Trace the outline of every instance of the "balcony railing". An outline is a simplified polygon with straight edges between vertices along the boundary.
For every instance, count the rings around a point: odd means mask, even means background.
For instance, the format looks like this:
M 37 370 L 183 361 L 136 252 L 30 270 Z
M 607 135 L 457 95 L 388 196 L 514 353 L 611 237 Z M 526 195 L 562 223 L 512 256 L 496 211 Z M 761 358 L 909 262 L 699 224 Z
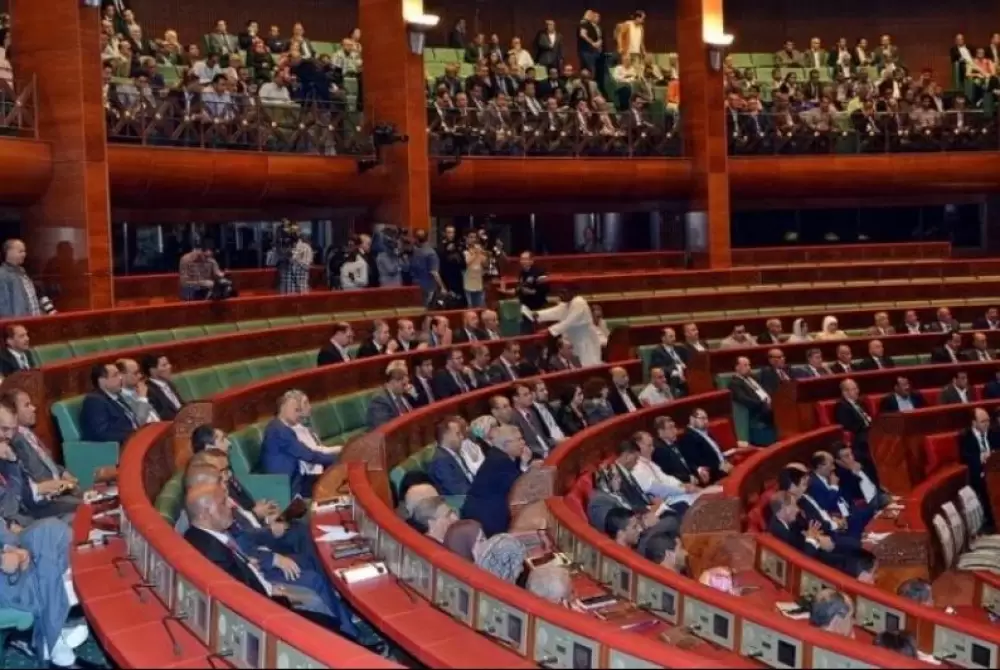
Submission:
M 637 113 L 633 111 L 598 113 L 569 110 L 534 114 L 521 109 L 502 109 L 492 106 L 482 111 L 446 109 L 430 106 L 428 111 L 429 152 L 433 156 L 599 157 L 679 157 L 683 149 L 677 117 L 668 113 L 652 115 L 645 111 Z
M 321 155 L 372 156 L 374 152 L 370 130 L 361 112 L 347 111 L 343 104 L 313 101 L 297 102 L 274 102 L 247 95 L 230 95 L 219 98 L 203 93 L 188 93 L 179 89 L 147 89 L 142 92 L 131 86 L 118 86 L 108 91 L 105 102 L 109 141 L 147 145 L 234 150 L 246 150 Z
M 744 156 L 756 155 L 862 154 L 991 151 L 1000 150 L 1000 134 L 996 118 L 978 110 L 937 112 L 920 110 L 914 113 L 879 113 L 869 116 L 859 113 L 849 115 L 839 112 L 827 117 L 817 113 L 804 112 L 799 114 L 738 114 L 735 123 L 727 112 L 727 127 L 730 155 Z
M 32 77 L 23 81 L 0 79 L 0 136 L 7 137 L 37 138 L 38 134 L 36 100 L 37 102 L 35 79 Z

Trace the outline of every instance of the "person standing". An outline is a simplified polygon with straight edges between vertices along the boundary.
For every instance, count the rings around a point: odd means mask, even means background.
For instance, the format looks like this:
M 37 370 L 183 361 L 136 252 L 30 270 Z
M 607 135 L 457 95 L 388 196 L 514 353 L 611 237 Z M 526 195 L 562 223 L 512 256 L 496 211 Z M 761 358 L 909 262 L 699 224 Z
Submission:
M 593 326 L 593 316 L 588 302 L 583 296 L 578 295 L 571 287 L 562 289 L 560 304 L 547 309 L 536 310 L 532 313 L 538 322 L 557 322 L 547 328 L 549 333 L 554 339 L 562 337 L 572 344 L 572 350 L 579 358 L 580 364 L 584 367 L 600 365 L 602 361 L 600 340 Z
M 296 231 L 287 262 L 283 265 L 280 286 L 280 294 L 308 293 L 310 269 L 313 259 L 313 251 L 306 238 L 297 234 Z
M 483 307 L 485 303 L 484 275 L 488 261 L 486 252 L 480 242 L 478 234 L 471 232 L 467 238 L 467 245 L 464 252 L 465 266 L 463 277 L 463 285 L 467 304 L 469 308 Z
M 5 242 L 2 247 L 4 258 L 3 262 L 0 266 L 0 318 L 7 318 L 33 316 L 39 316 L 43 314 L 35 286 L 23 267 L 26 254 L 26 247 L 23 241 L 19 239 L 12 239 Z
M 430 243 L 427 230 L 416 230 L 414 237 L 415 241 L 409 264 L 411 273 L 412 282 L 420 288 L 424 305 L 429 304 L 431 298 L 435 292 L 439 290 L 443 292 L 445 288 L 440 275 L 440 262 L 437 252 Z

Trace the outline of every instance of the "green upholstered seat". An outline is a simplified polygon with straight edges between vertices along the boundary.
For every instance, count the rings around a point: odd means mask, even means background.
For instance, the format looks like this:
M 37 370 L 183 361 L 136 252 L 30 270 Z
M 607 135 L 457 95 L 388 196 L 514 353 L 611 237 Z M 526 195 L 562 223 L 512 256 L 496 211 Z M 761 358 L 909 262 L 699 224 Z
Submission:
M 179 390 L 183 399 L 187 402 L 209 398 L 223 390 L 223 385 L 214 368 L 206 368 L 183 373 L 177 376 L 174 380 L 183 379 L 187 384 L 178 384 Z
M 215 336 L 237 332 L 237 328 L 235 323 L 219 323 L 217 324 L 212 324 L 204 326 L 205 336 Z
M 133 333 L 127 334 L 111 335 L 104 338 L 107 351 L 112 352 L 130 348 L 139 347 L 141 344 L 137 335 Z
M 317 351 L 306 351 L 279 355 L 276 359 L 283 372 L 291 372 L 308 369 L 315 366 Z
M 642 363 L 642 369 L 643 379 L 647 379 L 651 365 L 652 352 L 660 345 L 645 345 L 638 347 L 637 352 Z
M 313 314 L 309 315 L 305 315 L 301 317 L 301 324 L 308 324 L 323 323 L 331 321 L 333 315 L 327 314 Z
M 204 327 L 199 325 L 199 326 L 178 327 L 171 330 L 176 340 L 184 340 L 202 337 L 206 335 Z
M 370 392 L 361 392 L 363 393 L 353 394 L 336 400 L 336 406 L 343 431 L 354 431 L 365 427 L 367 406 Z
M 41 345 L 33 348 L 34 357 L 38 361 L 39 365 L 46 365 L 70 358 L 74 355 L 66 343 L 53 343 L 51 344 Z
M 154 506 L 163 519 L 172 526 L 176 525 L 184 504 L 184 482 L 183 471 L 178 471 L 164 485 L 155 499 Z
M 75 396 L 53 403 L 51 411 L 61 439 L 63 462 L 67 469 L 79 479 L 81 488 L 87 489 L 93 484 L 94 474 L 98 468 L 117 465 L 119 456 L 119 444 L 112 442 L 88 442 L 82 440 L 79 420 L 84 396 Z
M 248 363 L 237 362 L 215 366 L 215 370 L 224 390 L 245 385 L 250 384 L 253 380 Z
M 137 333 L 139 340 L 142 345 L 149 345 L 167 342 L 174 341 L 175 337 L 172 331 L 166 330 L 160 330 L 158 331 L 145 331 Z
M 364 313 L 366 318 L 377 319 L 388 319 L 396 316 L 396 309 L 376 309 L 374 310 L 366 310 Z
M 250 331 L 267 329 L 269 326 L 269 322 L 265 319 L 261 319 L 257 320 L 237 321 L 236 326 L 239 331 Z
M 262 440 L 262 428 L 257 425 L 250 425 L 243 428 L 229 435 L 231 460 L 234 473 L 238 476 L 242 476 L 252 473 L 259 460 Z
M 301 325 L 301 319 L 298 317 L 283 317 L 277 318 L 268 319 L 268 323 L 270 327 L 275 328 L 297 325 Z
M 282 370 L 277 358 L 272 356 L 254 359 L 247 361 L 246 365 L 253 380 L 261 380 L 281 374 Z
M 322 442 L 326 443 L 326 440 L 337 437 L 343 433 L 344 429 L 339 415 L 337 409 L 335 400 L 328 400 L 312 406 L 311 422 L 314 430 Z
M 497 308 L 500 332 L 505 337 L 512 337 L 520 334 L 521 312 L 521 306 L 519 300 L 500 300 Z
M 434 455 L 436 445 L 430 445 L 416 452 L 405 459 L 390 471 L 389 477 L 393 492 L 398 498 L 399 492 L 399 486 L 404 476 L 409 473 L 414 471 L 425 472 Z
M 107 345 L 103 337 L 72 340 L 68 343 L 71 351 L 74 357 L 80 357 L 93 355 L 106 350 Z
M 79 426 L 79 418 L 84 397 L 82 395 L 69 398 L 55 402 L 52 406 L 52 414 L 56 422 L 61 437 L 64 441 L 69 440 L 80 441 L 82 438 Z

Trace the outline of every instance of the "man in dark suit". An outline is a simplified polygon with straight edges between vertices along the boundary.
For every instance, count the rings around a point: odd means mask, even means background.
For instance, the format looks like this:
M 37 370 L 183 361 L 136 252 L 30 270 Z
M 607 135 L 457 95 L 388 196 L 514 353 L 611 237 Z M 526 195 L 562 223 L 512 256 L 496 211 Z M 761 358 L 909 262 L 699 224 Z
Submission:
M 548 359 L 548 366 L 550 371 L 563 371 L 567 370 L 578 369 L 582 367 L 579 357 L 574 354 L 572 342 L 567 337 L 560 337 L 558 340 L 558 346 L 557 351 Z
M 890 497 L 881 491 L 877 477 L 872 477 L 860 460 L 855 457 L 854 449 L 846 443 L 830 447 L 836 459 L 835 473 L 839 482 L 839 488 L 844 499 L 853 505 L 860 501 L 877 509 L 881 509 L 890 502 Z
M 389 324 L 382 320 L 373 321 L 371 337 L 363 342 L 358 349 L 357 354 L 358 359 L 376 356 L 388 353 L 394 353 L 395 349 L 395 343 L 391 341 Z
M 950 383 L 941 390 L 940 397 L 940 405 L 961 404 L 968 404 L 972 399 L 971 389 L 969 387 L 968 376 L 965 371 L 956 371 Z
M 618 415 L 629 413 L 636 411 L 642 407 L 641 403 L 636 395 L 631 388 L 630 381 L 627 371 L 621 367 L 616 367 L 611 369 L 612 384 L 608 394 L 608 401 L 613 411 Z
M 849 374 L 855 370 L 852 351 L 848 345 L 838 345 L 836 354 L 837 360 L 828 366 L 833 375 L 843 374 Z
M 266 426 L 262 440 L 260 458 L 260 469 L 266 474 L 279 474 L 288 476 L 292 495 L 298 494 L 304 498 L 311 498 L 317 475 L 304 475 L 300 467 L 300 462 L 320 465 L 325 468 L 334 464 L 338 458 L 334 455 L 308 448 L 297 437 L 293 427 L 301 421 L 302 412 L 300 395 L 292 392 L 286 392 L 279 401 L 278 414 Z
M 841 397 L 834 407 L 833 420 L 858 439 L 866 439 L 867 432 L 870 427 L 872 419 L 861 404 L 859 388 L 856 382 L 851 379 L 845 379 L 840 383 Z
M 534 407 L 534 397 L 529 384 L 518 382 L 512 386 L 512 424 L 519 428 L 523 440 L 537 459 L 544 460 L 555 445 L 553 438 Z
M 855 368 L 860 371 L 867 371 L 894 368 L 895 364 L 891 357 L 885 356 L 883 343 L 879 340 L 871 340 L 868 345 L 868 354 Z
M 409 319 L 401 319 L 396 322 L 397 333 L 394 339 L 396 346 L 396 351 L 404 353 L 415 349 L 419 343 L 413 322 Z
M 812 348 L 806 351 L 806 361 L 805 365 L 792 369 L 792 376 L 797 379 L 809 379 L 829 375 L 830 371 L 822 359 L 822 351 L 817 348 Z
M 771 404 L 772 400 L 770 395 L 752 375 L 750 361 L 745 357 L 739 357 L 735 369 L 735 374 L 730 381 L 729 388 L 734 403 L 747 409 L 749 417 L 749 440 L 752 445 L 765 446 L 772 444 L 776 438 Z
M 796 498 L 787 491 L 777 491 L 771 498 L 769 505 L 771 514 L 768 524 L 769 533 L 791 547 L 811 558 L 829 563 L 825 558 L 833 559 L 837 558 L 832 540 L 820 532 L 815 524 L 805 525 L 801 519 Z
M 319 367 L 340 363 L 351 360 L 347 347 L 350 345 L 353 334 L 350 324 L 345 322 L 339 322 L 334 325 L 332 334 L 328 343 L 321 348 L 318 354 L 316 366 Z
M 697 324 L 693 323 L 688 323 L 683 326 L 684 341 L 683 345 L 692 353 L 703 353 L 708 351 L 708 345 L 700 339 Z
M 964 360 L 975 362 L 985 362 L 997 360 L 995 354 L 990 351 L 987 336 L 982 332 L 975 332 L 972 337 L 972 348 L 963 352 L 963 356 Z
M 921 323 L 915 310 L 907 310 L 904 315 L 904 319 L 902 323 L 895 331 L 899 334 L 917 334 L 928 331 L 927 327 Z
M 979 317 L 973 321 L 973 330 L 1000 330 L 1000 311 L 995 307 L 990 307 L 983 317 Z
M 144 357 L 142 361 L 142 371 L 148 381 L 147 388 L 147 399 L 158 417 L 164 421 L 172 421 L 184 404 L 179 391 L 172 381 L 172 366 L 168 357 L 160 354 L 152 354 Z
M 958 321 L 952 317 L 949 308 L 945 307 L 940 307 L 936 313 L 936 320 L 927 325 L 928 332 L 953 333 L 960 331 L 960 325 Z
M 86 441 L 124 443 L 127 439 L 139 426 L 138 419 L 121 396 L 122 386 L 122 376 L 117 366 L 113 364 L 96 364 L 91 371 L 91 381 L 93 389 L 84 399 L 80 415 L 81 436 Z
M 446 366 L 434 373 L 431 384 L 433 394 L 439 399 L 449 398 L 470 391 L 474 386 L 468 374 L 468 370 L 464 365 L 464 356 L 461 349 L 453 348 L 450 353 Z
M 440 494 L 445 496 L 466 495 L 471 487 L 474 476 L 471 470 L 463 459 L 460 452 L 465 435 L 464 422 L 458 417 L 452 416 L 439 423 L 437 430 L 438 442 L 431 460 L 427 468 L 427 474 L 431 482 Z
M 413 361 L 413 376 L 411 381 L 412 385 L 410 395 L 411 404 L 415 407 L 422 407 L 435 402 L 439 399 L 434 391 L 432 385 L 434 374 L 433 359 L 428 356 L 414 356 Z
M 782 343 L 784 339 L 782 332 L 782 325 L 780 319 L 774 318 L 766 320 L 766 330 L 756 339 L 759 346 L 774 345 L 778 345 Z
M 845 499 L 839 487 L 839 479 L 836 473 L 836 462 L 831 453 L 824 451 L 817 451 L 811 459 L 812 470 L 807 487 L 805 499 L 821 510 L 819 516 L 832 518 L 836 524 L 842 526 L 841 530 L 852 538 L 859 540 L 867 524 L 874 516 L 878 509 L 870 506 L 857 507 L 850 501 Z
M 780 385 L 791 381 L 792 377 L 788 368 L 784 354 L 780 349 L 771 349 L 768 353 L 768 364 L 762 367 L 759 374 L 760 378 L 760 384 L 769 395 L 773 397 L 777 392 Z
M 886 395 L 879 403 L 879 413 L 889 412 L 912 411 L 926 407 L 927 403 L 919 391 L 912 391 L 909 380 L 905 377 L 898 377 L 891 393 Z
M 37 485 L 50 482 L 46 487 L 61 492 L 49 500 L 58 500 L 74 507 L 82 501 L 77 478 L 54 460 L 33 429 L 36 424 L 37 412 L 27 392 L 17 389 L 3 393 L 0 403 L 16 416 L 17 430 L 10 443 L 18 460 L 28 478 Z
M 941 364 L 952 364 L 957 363 L 963 360 L 962 351 L 962 337 L 960 333 L 956 331 L 952 331 L 944 336 L 941 346 L 934 348 L 931 353 L 931 362 Z
M 546 18 L 544 29 L 538 31 L 533 43 L 533 55 L 536 66 L 547 70 L 552 68 L 561 69 L 563 64 L 563 39 L 561 34 L 556 30 L 555 21 Z
M 486 334 L 479 328 L 479 317 L 476 311 L 470 310 L 463 313 L 463 326 L 455 331 L 453 337 L 453 343 L 460 344 L 474 342 L 487 339 Z
M 697 468 L 690 466 L 680 450 L 677 435 L 677 428 L 672 418 L 668 416 L 659 416 L 654 421 L 655 432 L 653 453 L 651 459 L 666 473 L 685 483 L 700 485 L 707 481 L 707 475 L 703 481 L 700 477 Z
M 510 521 L 508 494 L 532 458 L 532 451 L 527 447 L 518 427 L 511 425 L 502 425 L 492 432 L 492 444 L 487 451 L 468 492 L 461 513 L 462 518 L 478 520 L 486 537 L 507 531 Z
M 19 324 L 13 324 L 5 327 L 4 331 L 5 337 L 5 348 L 0 351 L 0 376 L 5 377 L 19 371 L 34 369 L 37 365 L 30 350 L 30 341 L 26 327 Z
M 517 366 L 520 360 L 521 352 L 520 344 L 515 341 L 508 341 L 500 355 L 492 364 L 489 369 L 490 377 L 492 383 L 504 383 L 513 381 L 518 379 Z
M 464 57 L 464 62 L 468 64 L 475 64 L 486 57 L 487 49 L 485 42 L 485 34 L 479 33 L 474 36 L 472 41 L 466 49 Z
M 675 395 L 683 395 L 687 394 L 686 369 L 691 356 L 691 350 L 686 347 L 677 345 L 676 333 L 673 328 L 668 327 L 663 330 L 661 345 L 652 350 L 650 361 L 650 368 L 659 367 L 666 373 L 671 386 L 676 391 Z
M 695 408 L 690 415 L 688 428 L 680 439 L 678 447 L 689 468 L 695 468 L 701 483 L 714 483 L 730 472 L 733 466 L 727 460 L 724 452 L 708 431 L 709 418 L 706 411 L 700 408 Z
M 990 432 L 990 416 L 983 408 L 975 408 L 971 426 L 959 435 L 959 450 L 961 461 L 968 469 L 968 480 L 970 487 L 975 491 L 983 509 L 984 517 L 984 532 L 989 533 L 995 531 L 995 520 L 993 516 L 985 474 L 985 466 L 992 453 L 998 449 Z
M 366 413 L 366 425 L 369 430 L 373 430 L 412 410 L 413 406 L 408 396 L 407 389 L 409 382 L 409 375 L 404 365 L 387 370 L 385 383 L 383 389 L 375 393 L 369 401 Z
M 467 377 L 476 389 L 484 388 L 492 384 L 489 367 L 489 348 L 481 344 L 475 344 L 470 347 L 471 359 L 469 363 Z

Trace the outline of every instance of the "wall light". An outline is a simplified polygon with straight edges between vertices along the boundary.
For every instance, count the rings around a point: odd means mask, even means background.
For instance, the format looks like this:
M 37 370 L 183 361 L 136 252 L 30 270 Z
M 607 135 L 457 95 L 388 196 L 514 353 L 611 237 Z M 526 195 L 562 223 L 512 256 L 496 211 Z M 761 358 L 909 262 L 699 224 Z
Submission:
M 727 49 L 731 46 L 734 40 L 734 36 L 720 31 L 714 31 L 710 33 L 707 30 L 703 36 L 703 40 L 708 48 L 709 63 L 712 70 L 715 72 L 721 71 Z
M 404 15 L 404 20 L 406 21 L 409 44 L 411 53 L 418 56 L 423 54 L 426 37 L 426 33 L 438 25 L 440 21 L 440 17 L 436 15 L 426 14 L 416 14 L 411 16 Z

